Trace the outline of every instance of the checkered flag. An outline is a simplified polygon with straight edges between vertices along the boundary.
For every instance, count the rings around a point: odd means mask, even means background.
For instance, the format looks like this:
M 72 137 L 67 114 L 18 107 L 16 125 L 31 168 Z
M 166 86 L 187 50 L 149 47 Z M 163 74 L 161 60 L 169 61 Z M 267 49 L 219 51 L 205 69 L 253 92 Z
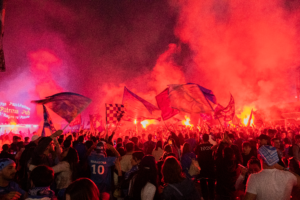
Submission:
M 124 105 L 120 104 L 106 104 L 106 121 L 107 125 L 109 123 L 115 123 L 115 124 L 120 121 L 124 114 L 125 114 L 125 110 Z

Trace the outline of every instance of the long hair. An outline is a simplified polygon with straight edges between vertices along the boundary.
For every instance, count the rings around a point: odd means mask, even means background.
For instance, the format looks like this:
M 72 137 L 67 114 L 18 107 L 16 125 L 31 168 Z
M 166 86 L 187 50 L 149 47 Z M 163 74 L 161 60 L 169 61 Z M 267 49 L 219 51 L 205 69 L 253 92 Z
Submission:
M 183 151 L 182 156 L 187 153 L 190 153 L 191 152 L 190 148 L 191 148 L 189 143 L 185 142 L 183 146 Z
M 185 177 L 183 173 L 182 172 L 182 168 L 179 162 L 175 157 L 171 156 L 170 156 L 166 158 L 162 167 L 162 176 L 163 174 L 162 182 L 167 183 L 173 184 L 174 183 L 178 183 L 185 179 Z
M 65 161 L 69 163 L 71 171 L 72 171 L 72 180 L 75 180 L 77 175 L 77 169 L 79 160 L 77 151 L 74 148 L 70 147 L 66 156 L 64 157 L 62 161 Z
M 133 193 L 133 199 L 137 199 L 135 200 L 141 199 L 141 192 L 142 190 L 148 182 L 152 184 L 157 187 L 158 175 L 155 159 L 153 156 L 147 155 L 149 156 L 145 156 L 140 163 L 139 167 L 139 171 L 138 171 L 136 176 L 134 180 L 133 186 L 133 190 L 132 195 Z
M 80 178 L 70 184 L 64 193 L 70 195 L 70 199 L 73 200 L 99 200 L 99 198 L 100 194 L 98 189 L 94 182 L 87 178 Z
M 157 141 L 155 150 L 158 150 L 159 146 L 162 150 L 162 141 L 158 140 L 160 141 Z

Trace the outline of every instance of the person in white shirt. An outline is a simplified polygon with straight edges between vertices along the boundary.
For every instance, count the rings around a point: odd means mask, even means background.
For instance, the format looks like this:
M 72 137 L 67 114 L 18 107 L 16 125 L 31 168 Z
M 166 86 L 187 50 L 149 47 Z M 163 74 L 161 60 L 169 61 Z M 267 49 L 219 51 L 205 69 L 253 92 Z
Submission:
M 126 154 L 124 156 L 123 155 L 121 160 L 120 162 L 122 171 L 124 172 L 128 172 L 132 167 L 131 163 L 132 155 L 134 148 L 134 143 L 130 141 L 125 145 L 126 150 Z
M 264 145 L 259 148 L 258 152 L 258 156 L 261 162 L 263 170 L 257 173 L 250 175 L 247 183 L 246 190 L 245 200 L 289 200 L 292 190 L 294 186 L 300 186 L 300 179 L 298 175 L 295 175 L 289 171 L 279 170 L 274 167 L 279 160 L 276 148 L 268 145 Z

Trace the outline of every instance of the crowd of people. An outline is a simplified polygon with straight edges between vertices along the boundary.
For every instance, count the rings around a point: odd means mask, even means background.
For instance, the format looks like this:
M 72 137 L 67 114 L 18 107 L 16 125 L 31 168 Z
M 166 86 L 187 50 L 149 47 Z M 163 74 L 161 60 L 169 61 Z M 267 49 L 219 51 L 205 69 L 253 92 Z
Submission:
M 107 200 L 151 200 L 155 199 L 170 200 L 210 200 L 214 199 L 221 200 L 241 199 L 252 200 L 275 200 L 300 199 L 300 127 L 293 125 L 285 127 L 263 127 L 259 128 L 249 127 L 212 127 L 200 128 L 192 130 L 190 128 L 160 127 L 154 130 L 143 131 L 138 134 L 133 131 L 128 132 L 121 129 L 99 133 L 88 130 L 82 130 L 73 133 L 65 134 L 60 130 L 47 137 L 33 135 L 30 139 L 14 136 L 11 144 L 3 144 L 0 156 L 0 199 L 7 200 L 27 199 L 32 200 L 40 199 L 45 200 L 96 200 L 100 199 Z

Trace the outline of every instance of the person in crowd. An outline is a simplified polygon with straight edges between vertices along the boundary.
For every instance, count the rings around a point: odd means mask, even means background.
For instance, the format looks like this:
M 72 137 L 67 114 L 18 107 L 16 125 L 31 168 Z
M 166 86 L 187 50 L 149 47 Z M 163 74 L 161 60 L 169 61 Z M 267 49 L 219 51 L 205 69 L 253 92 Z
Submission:
M 216 160 L 216 177 L 217 181 L 216 188 L 217 199 L 224 200 L 230 200 L 234 198 L 235 188 L 235 184 L 238 177 L 238 173 L 237 171 L 238 165 L 237 161 L 235 157 L 235 154 L 233 149 L 229 147 L 225 147 L 223 150 L 222 155 L 224 155 L 220 158 L 219 156 Z
M 152 155 L 155 159 L 157 161 L 162 157 L 164 152 L 162 148 L 162 141 L 160 140 L 158 141 L 157 141 L 155 149 L 152 151 Z
M 192 163 L 192 160 L 196 160 L 196 155 L 191 150 L 190 144 L 186 142 L 183 146 L 183 150 L 181 160 L 181 164 L 184 174 L 185 172 L 186 177 L 192 178 L 189 174 L 189 170 Z
M 247 167 L 248 162 L 251 158 L 251 157 L 255 156 L 256 158 L 256 154 L 254 154 L 254 151 L 253 153 L 252 148 L 250 142 L 246 142 L 248 141 L 244 142 L 243 142 L 242 146 L 243 150 L 242 156 L 243 162 L 243 166 L 246 167 Z
M 65 200 L 99 200 L 100 194 L 98 188 L 94 182 L 87 178 L 80 178 L 71 183 L 66 190 L 65 195 Z
M 167 200 L 197 200 L 201 198 L 199 193 L 196 189 L 195 185 L 194 184 L 190 179 L 186 178 L 182 170 L 181 166 L 179 162 L 175 157 L 171 156 L 170 156 L 166 158 L 162 167 L 162 176 L 163 176 L 162 180 L 164 184 L 164 188 L 160 188 L 160 191 L 162 199 Z
M 127 143 L 128 141 L 129 143 L 129 136 L 125 136 L 125 138 L 123 142 L 123 146 L 125 147 Z
M 130 141 L 127 144 L 126 142 L 125 150 L 126 148 L 126 153 L 122 158 L 120 162 L 122 171 L 124 172 L 128 172 L 132 167 L 131 163 L 132 155 L 132 154 L 134 150 L 134 143 Z
M 213 146 L 209 141 L 209 135 L 207 134 L 203 134 L 202 139 L 202 144 L 197 145 L 196 150 L 197 159 L 200 167 L 201 167 L 200 175 L 199 175 L 202 194 L 205 200 L 210 199 L 210 200 L 214 199 L 215 178 L 214 175 L 214 163 L 212 147 Z
M 190 146 L 190 151 L 194 151 L 196 147 L 197 144 L 195 138 L 195 134 L 194 133 L 190 133 L 190 138 L 185 140 L 185 142 L 187 142 Z
M 280 139 L 278 138 L 274 138 L 270 141 L 272 141 L 271 144 L 272 142 L 272 146 L 276 148 L 278 154 L 279 160 L 278 164 L 282 166 L 283 167 L 285 167 L 285 165 L 283 161 L 283 152 L 281 150 L 280 143 Z
M 29 137 L 25 137 L 24 140 L 24 144 L 25 146 L 29 144 Z
M 157 186 L 157 179 L 158 177 L 156 163 L 154 156 L 146 155 L 141 161 L 139 167 L 139 168 L 135 176 L 131 179 L 129 189 L 129 196 L 130 196 L 132 200 L 149 200 L 158 199 Z M 155 197 L 155 193 L 156 195 L 157 193 L 156 198 Z
M 61 158 L 62 156 L 62 161 L 57 164 L 51 168 L 53 169 L 55 174 L 58 174 L 56 178 L 56 182 L 57 196 L 59 200 L 63 199 L 66 188 L 70 185 L 73 180 L 76 180 L 77 176 L 77 172 L 78 164 L 79 160 L 77 152 L 74 148 L 71 147 L 67 149 L 69 150 L 63 152 Z
M 257 136 L 258 142 L 258 146 L 261 147 L 262 145 L 266 145 L 270 144 L 270 137 L 264 134 L 261 134 L 258 138 Z
M 3 200 L 12 200 L 25 199 L 27 195 L 25 191 L 19 187 L 17 183 L 13 181 L 16 173 L 16 165 L 14 161 L 8 158 L 0 158 L 0 199 Z
M 31 183 L 31 188 L 28 193 L 28 198 L 25 199 L 28 200 L 57 200 L 56 195 L 55 197 L 55 192 L 50 189 L 50 187 L 54 180 L 54 171 L 49 167 L 45 165 L 40 165 L 33 169 L 33 170 L 30 175 Z
M 91 173 L 91 179 L 97 186 L 101 195 L 101 199 L 109 199 L 110 197 L 112 178 L 111 167 L 115 165 L 116 161 L 120 161 L 117 159 L 120 157 L 119 153 L 115 150 L 113 146 L 109 144 L 102 141 L 101 141 L 97 144 L 92 146 L 88 152 L 88 153 L 95 147 L 96 147 L 95 151 L 91 153 L 88 158 L 88 161 Z M 113 152 L 114 156 L 115 157 L 107 157 L 106 150 L 109 150 Z
M 149 134 L 148 137 L 148 141 L 144 143 L 144 153 L 147 155 L 152 155 L 152 152 L 156 145 L 156 143 L 152 141 L 152 134 Z
M 14 155 L 9 153 L 10 152 L 9 147 L 9 145 L 8 144 L 4 144 L 2 147 L 2 150 L 0 154 L 0 158 L 8 158 L 15 161 L 15 157 Z
M 21 139 L 21 138 L 17 136 L 13 136 L 13 142 L 10 147 L 11 153 L 12 151 L 15 155 L 18 151 L 18 146 L 17 145 L 19 141 L 20 143 Z
M 252 174 L 249 176 L 246 188 L 245 200 L 274 200 L 290 199 L 291 192 L 294 186 L 300 186 L 300 178 L 294 174 L 290 172 L 282 170 L 276 169 L 275 166 L 279 160 L 276 148 L 268 145 L 262 145 L 258 150 L 259 156 L 263 170 L 255 174 Z
M 84 142 L 84 135 L 80 135 L 82 136 L 79 136 L 77 141 L 79 142 L 75 145 L 74 146 L 74 150 L 75 148 L 77 152 L 79 157 L 79 161 L 83 161 L 85 157 L 87 151 L 86 147 L 83 142 Z
M 144 153 L 141 151 L 135 151 L 134 153 L 133 151 L 131 162 L 132 167 L 129 171 L 125 173 L 125 180 L 126 180 L 133 176 L 136 171 L 138 171 L 140 162 L 141 162 L 144 156 Z
M 243 197 L 246 187 L 246 183 L 248 179 L 249 175 L 253 174 L 254 173 L 259 173 L 257 172 L 261 171 L 261 165 L 260 160 L 255 157 L 253 157 L 248 161 L 247 165 L 247 169 L 246 167 L 240 167 L 240 174 L 236 182 L 235 187 L 238 192 L 239 190 L 239 196 Z
M 139 141 L 138 137 L 132 137 L 131 141 L 134 143 L 134 151 L 140 151 L 143 150 L 139 148 Z

